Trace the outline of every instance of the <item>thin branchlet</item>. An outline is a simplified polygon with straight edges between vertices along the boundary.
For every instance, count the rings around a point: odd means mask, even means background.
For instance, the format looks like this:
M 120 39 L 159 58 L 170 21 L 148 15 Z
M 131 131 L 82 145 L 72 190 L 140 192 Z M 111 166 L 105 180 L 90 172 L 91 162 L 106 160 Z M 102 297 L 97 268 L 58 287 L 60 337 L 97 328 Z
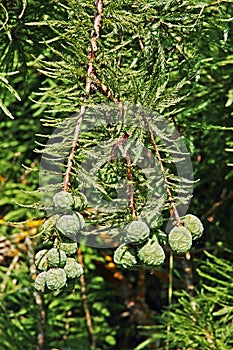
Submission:
M 86 80 L 85 93 L 83 97 L 83 101 L 85 104 L 81 106 L 80 111 L 78 115 L 73 137 L 72 146 L 68 159 L 67 167 L 64 178 L 64 185 L 63 187 L 65 191 L 68 191 L 70 184 L 70 178 L 73 166 L 73 163 L 76 150 L 81 127 L 81 124 L 87 107 L 86 106 L 87 101 L 92 88 L 92 83 L 94 80 L 94 71 L 93 60 L 94 62 L 96 52 L 98 51 L 97 40 L 99 38 L 101 25 L 101 21 L 103 13 L 103 0 L 96 0 L 96 10 L 94 18 L 94 28 L 91 33 L 91 45 L 88 50 L 88 56 L 89 62 L 87 68 L 87 75 Z M 83 274 L 80 278 L 82 298 L 88 330 L 90 335 L 91 341 L 91 349 L 94 350 L 96 349 L 96 341 L 92 319 L 88 304 L 86 289 L 85 278 Z M 83 264 L 82 252 L 78 249 L 78 256 L 80 264 L 84 265 Z
M 165 169 L 163 163 L 162 158 L 159 151 L 158 147 L 155 140 L 153 132 L 149 123 L 148 120 L 145 120 L 145 122 L 147 126 L 151 141 L 160 167 L 165 184 L 169 202 L 171 206 L 173 213 L 174 216 L 178 224 L 181 224 L 181 219 L 176 208 L 175 201 L 175 199 L 174 199 L 171 191 L 168 184 L 168 180 L 165 173 Z
M 92 84 L 94 81 L 94 69 L 93 62 L 95 58 L 95 54 L 96 54 L 98 50 L 97 41 L 100 35 L 101 22 L 103 13 L 103 0 L 96 0 L 96 10 L 94 18 L 94 28 L 91 33 L 91 44 L 88 50 L 88 58 L 89 60 L 87 68 L 87 73 L 85 91 L 83 98 L 84 105 L 81 106 L 80 111 L 78 115 L 73 137 L 72 146 L 68 159 L 67 166 L 64 178 L 64 183 L 63 187 L 65 191 L 68 191 L 70 184 L 70 178 L 73 165 L 73 162 L 76 150 L 82 122 L 86 109 L 86 104 L 90 93 L 92 88 Z

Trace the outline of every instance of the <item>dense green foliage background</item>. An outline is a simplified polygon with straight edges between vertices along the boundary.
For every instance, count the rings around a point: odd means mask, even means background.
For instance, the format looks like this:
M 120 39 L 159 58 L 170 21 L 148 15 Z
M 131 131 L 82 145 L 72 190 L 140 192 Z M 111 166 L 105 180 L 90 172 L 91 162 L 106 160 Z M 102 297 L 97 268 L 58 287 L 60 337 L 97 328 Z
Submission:
M 100 349 L 126 350 L 133 349 L 232 349 L 233 329 L 232 256 L 233 234 L 232 148 L 233 64 L 233 38 L 232 31 L 233 1 L 171 1 L 104 1 L 98 49 L 94 62 L 96 88 L 88 95 L 87 105 L 118 99 L 123 102 L 135 103 L 159 112 L 172 122 L 184 137 L 192 159 L 195 179 L 194 192 L 189 211 L 202 219 L 205 229 L 204 235 L 191 249 L 191 259 L 175 256 L 172 268 L 168 259 L 160 271 L 124 271 L 117 269 L 112 260 L 113 250 L 100 250 L 88 247 L 81 247 L 85 269 L 85 291 L 79 283 L 74 292 L 67 292 L 57 296 L 51 295 L 41 296 L 34 291 L 33 282 L 36 273 L 32 254 L 42 244 L 38 235 L 44 214 L 35 203 L 39 203 L 38 176 L 41 154 L 32 150 L 41 148 L 40 144 L 46 142 L 42 135 L 50 134 L 58 120 L 65 120 L 71 113 L 79 111 L 85 95 L 89 48 L 96 6 L 94 2 L 74 0 L 35 1 L 3 0 L 0 5 L 0 141 L 1 145 L 0 168 L 0 279 L 1 283 L 0 302 L 0 348 L 15 350 L 48 349 L 73 350 Z M 86 297 L 93 324 L 93 334 L 91 333 L 84 301 Z M 108 87 L 110 98 L 102 91 L 100 81 Z M 194 285 L 196 291 L 189 291 L 190 283 Z M 167 297 L 173 291 L 172 303 Z M 168 284 L 172 272 L 173 283 Z

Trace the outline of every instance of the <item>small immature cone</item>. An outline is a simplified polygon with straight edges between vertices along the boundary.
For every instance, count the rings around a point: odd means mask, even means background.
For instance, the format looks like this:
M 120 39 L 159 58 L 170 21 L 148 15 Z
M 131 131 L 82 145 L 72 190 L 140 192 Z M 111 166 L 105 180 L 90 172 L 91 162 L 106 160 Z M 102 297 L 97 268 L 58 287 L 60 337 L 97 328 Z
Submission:
M 53 202 L 55 207 L 61 209 L 70 209 L 74 204 L 74 200 L 72 196 L 69 192 L 63 191 L 56 193 L 53 197 Z
M 73 258 L 68 258 L 66 264 L 64 268 L 64 270 L 67 276 L 67 278 L 74 279 L 72 278 L 80 277 L 83 273 L 83 269 L 81 264 L 77 263 L 75 259 Z
M 56 227 L 58 230 L 60 232 L 67 237 L 68 237 L 73 240 L 76 240 L 76 234 L 81 231 L 82 228 L 84 227 L 85 223 L 84 219 L 82 215 L 78 213 L 74 213 L 76 214 L 68 215 L 62 215 L 59 219 L 56 224 Z
M 202 233 L 203 235 L 204 228 L 199 218 L 194 215 L 190 214 L 188 214 L 184 216 L 183 221 L 184 227 L 185 227 L 191 232 L 193 239 L 194 240 L 195 240 L 201 237 Z
M 66 254 L 63 250 L 55 248 L 53 248 L 49 250 L 47 256 L 48 265 L 51 267 L 64 267 L 67 259 Z
M 146 223 L 142 221 L 139 221 L 135 220 L 128 224 L 126 228 L 126 238 L 128 242 L 132 242 L 141 243 L 148 239 L 150 234 L 150 230 Z
M 136 252 L 126 244 L 122 244 L 115 250 L 114 255 L 114 262 L 121 267 L 126 268 L 132 268 L 136 266 L 137 265 Z
M 159 244 L 159 243 L 151 239 L 144 245 L 138 251 L 138 256 L 141 262 L 144 264 L 152 267 L 153 266 L 158 266 L 164 263 L 165 257 L 165 253 L 163 249 Z
M 168 241 L 171 248 L 175 253 L 179 254 L 183 254 L 189 251 L 192 245 L 192 236 L 189 230 L 186 228 L 182 226 L 178 226 L 178 227 L 173 228 L 170 232 L 168 236 Z
M 49 290 L 56 290 L 60 289 L 65 286 L 67 278 L 66 275 L 65 271 L 61 268 L 51 268 L 53 269 L 49 269 L 46 273 L 46 284 Z

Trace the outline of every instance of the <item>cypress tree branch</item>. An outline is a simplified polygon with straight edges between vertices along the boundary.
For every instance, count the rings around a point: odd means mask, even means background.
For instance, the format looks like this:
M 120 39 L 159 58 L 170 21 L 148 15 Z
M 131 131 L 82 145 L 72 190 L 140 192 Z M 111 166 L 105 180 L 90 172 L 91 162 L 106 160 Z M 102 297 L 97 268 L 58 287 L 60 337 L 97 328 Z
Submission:
M 94 28 L 91 33 L 91 45 L 88 50 L 89 50 L 88 55 L 89 61 L 87 69 L 87 76 L 86 80 L 85 93 L 83 99 L 83 103 L 87 102 L 88 95 L 90 94 L 92 81 L 94 81 L 94 70 L 93 63 L 95 56 L 96 52 L 98 51 L 97 40 L 99 37 L 100 33 L 101 21 L 103 13 L 103 4 L 102 0 L 96 0 L 96 7 L 97 7 L 94 19 Z M 71 151 L 68 158 L 67 168 L 65 173 L 64 180 L 64 191 L 68 191 L 70 184 L 70 176 L 73 165 L 73 162 L 76 149 L 82 121 L 87 107 L 84 105 L 82 105 L 78 116 L 76 125 L 73 138 Z
M 103 4 L 102 0 L 96 0 L 96 11 L 94 19 L 94 28 L 91 33 L 91 47 L 89 47 L 89 51 L 88 55 L 89 61 L 87 69 L 87 76 L 86 81 L 85 94 L 83 98 L 84 103 L 87 102 L 88 96 L 90 93 L 92 86 L 92 82 L 94 79 L 94 73 L 93 60 L 94 62 L 96 52 L 98 51 L 97 40 L 100 34 L 101 21 L 103 13 Z M 82 105 L 78 116 L 73 138 L 71 151 L 68 158 L 68 162 L 66 171 L 64 179 L 64 189 L 66 192 L 69 188 L 70 182 L 70 176 L 73 165 L 74 158 L 81 126 L 82 121 L 87 107 L 84 105 Z M 88 330 L 91 338 L 91 349 L 96 350 L 96 342 L 92 320 L 91 315 L 89 308 L 87 299 L 85 279 L 84 274 L 80 278 L 82 298 Z M 78 250 L 79 263 L 84 266 L 81 250 Z

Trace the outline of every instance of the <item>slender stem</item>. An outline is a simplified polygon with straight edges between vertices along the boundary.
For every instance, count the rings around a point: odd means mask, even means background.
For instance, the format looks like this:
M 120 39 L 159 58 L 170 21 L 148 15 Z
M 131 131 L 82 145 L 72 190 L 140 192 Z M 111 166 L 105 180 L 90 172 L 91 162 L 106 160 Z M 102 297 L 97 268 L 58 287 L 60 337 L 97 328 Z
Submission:
M 86 108 L 86 106 L 81 106 L 80 112 L 78 116 L 77 121 L 74 132 L 73 140 L 72 141 L 72 146 L 68 159 L 67 166 L 64 178 L 64 185 L 63 187 L 65 191 L 68 191 L 70 184 L 70 177 L 73 165 L 73 162 L 77 145 L 79 135 L 82 121 Z
M 172 302 L 173 286 L 173 256 L 174 258 L 173 253 L 171 250 L 169 258 L 169 279 L 168 296 L 168 304 L 169 306 Z
M 91 33 L 91 45 L 88 50 L 88 55 L 89 61 L 87 69 L 87 76 L 86 81 L 85 94 L 83 98 L 84 103 L 87 102 L 88 96 L 90 93 L 92 86 L 92 84 L 95 80 L 93 61 L 94 61 L 96 52 L 98 51 L 97 41 L 99 37 L 100 33 L 101 22 L 103 13 L 103 0 L 96 0 L 96 10 L 94 20 L 94 28 Z M 84 105 L 82 105 L 77 120 L 72 143 L 72 147 L 68 158 L 68 162 L 66 172 L 64 178 L 64 190 L 68 191 L 70 184 L 70 177 L 73 165 L 74 158 L 76 150 L 81 127 L 81 124 L 87 107 Z M 85 278 L 83 274 L 80 278 L 82 298 L 88 330 L 91 338 L 91 349 L 96 350 L 96 342 L 92 320 L 90 311 L 88 305 Z M 78 250 L 79 263 L 83 265 L 83 261 L 82 254 L 80 250 Z
M 95 74 L 92 76 L 94 77 L 94 81 L 99 88 L 100 88 L 104 95 L 106 95 L 109 99 L 114 101 L 117 105 L 120 105 L 120 101 L 118 97 L 114 97 L 111 92 L 109 88 L 102 82 L 97 78 Z
M 161 158 L 159 150 L 154 138 L 153 132 L 148 121 L 146 119 L 146 122 L 148 129 L 151 141 L 157 158 L 162 174 L 166 186 L 166 190 L 171 207 L 176 220 L 180 225 L 181 221 L 181 220 L 175 205 L 175 201 L 173 197 L 172 193 L 169 187 L 168 180 L 165 174 L 165 170 L 163 165 L 162 158 Z
M 173 262 L 174 258 L 172 250 L 170 253 L 169 260 L 169 278 L 168 295 L 168 305 L 170 306 L 172 302 L 173 286 Z M 168 336 L 170 332 L 171 328 L 170 322 L 167 326 L 167 331 L 166 348 L 164 349 L 169 350 L 169 343 Z
M 168 184 L 168 180 L 165 174 L 165 171 L 158 147 L 155 141 L 154 136 L 152 130 L 148 121 L 146 121 L 150 137 L 156 156 L 159 163 L 160 168 L 163 175 L 164 181 L 166 186 L 166 190 L 171 207 L 176 220 L 179 224 L 181 224 L 181 220 L 176 208 L 174 199 L 171 191 Z M 169 263 L 169 276 L 168 297 L 168 304 L 169 306 L 172 302 L 173 284 L 173 252 L 170 252 Z M 164 349 L 168 350 L 169 348 L 169 343 L 168 336 L 170 332 L 171 326 L 169 323 L 167 326 L 167 333 L 166 348 Z
M 146 287 L 146 271 L 145 269 L 141 269 L 138 271 L 137 278 L 137 298 L 143 300 L 145 299 Z
M 87 323 L 88 330 L 91 338 L 91 350 L 95 350 L 96 348 L 96 340 L 94 332 L 94 328 L 93 326 L 91 314 L 89 309 L 87 296 L 85 278 L 83 273 L 80 278 L 81 287 L 81 291 L 83 303 L 84 310 Z M 84 265 L 82 253 L 80 249 L 78 251 L 78 259 L 80 264 L 84 267 Z
M 188 252 L 185 254 L 185 258 L 182 261 L 182 265 L 185 273 L 184 278 L 185 282 L 185 286 L 187 290 L 190 295 L 193 295 L 194 290 L 193 279 L 193 272 L 191 262 L 191 256 L 190 252 Z
M 144 45 L 141 38 L 139 38 L 138 41 L 139 45 L 141 50 L 144 51 L 145 47 L 144 49 Z
M 127 177 L 129 181 L 128 190 L 130 198 L 129 208 L 131 209 L 132 215 L 135 219 L 136 217 L 136 210 L 134 200 L 134 195 L 133 180 L 132 167 L 131 163 L 130 154 L 129 150 L 127 150 L 126 155 L 127 173 Z M 124 134 L 116 143 L 113 147 L 112 150 L 110 157 L 110 160 L 114 158 L 115 150 L 129 138 L 129 136 L 125 131 Z
M 127 172 L 127 177 L 129 181 L 128 190 L 130 198 L 130 201 L 129 206 L 131 210 L 133 218 L 136 218 L 136 210 L 134 200 L 134 195 L 133 180 L 132 167 L 131 162 L 129 149 L 126 154 Z
M 103 12 L 103 0 L 96 0 L 96 11 L 94 19 L 94 28 L 91 33 L 91 45 L 88 50 L 88 54 L 89 62 L 87 68 L 87 74 L 85 90 L 85 94 L 83 98 L 84 103 L 87 102 L 87 98 L 91 91 L 92 83 L 95 79 L 93 63 L 95 56 L 96 52 L 98 51 L 97 40 L 99 38 L 100 32 L 101 23 Z M 70 179 L 75 153 L 77 147 L 78 139 L 80 133 L 81 125 L 86 109 L 86 105 L 82 105 L 80 111 L 78 115 L 73 137 L 72 146 L 68 159 L 67 167 L 65 172 L 63 190 L 68 191 L 70 184 Z

